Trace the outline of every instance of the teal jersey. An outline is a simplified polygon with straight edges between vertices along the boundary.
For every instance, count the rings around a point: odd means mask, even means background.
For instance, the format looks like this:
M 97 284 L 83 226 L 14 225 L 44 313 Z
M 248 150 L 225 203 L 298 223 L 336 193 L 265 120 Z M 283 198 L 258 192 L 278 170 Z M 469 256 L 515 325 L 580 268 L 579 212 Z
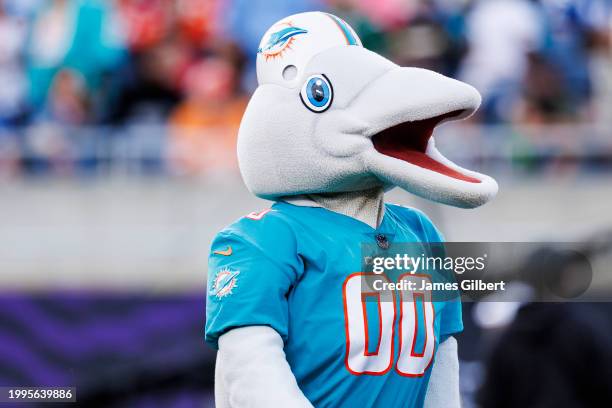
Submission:
M 383 220 L 377 230 L 355 219 L 323 208 L 298 206 L 278 201 L 268 210 L 247 215 L 219 233 L 212 243 L 209 270 L 205 340 L 216 349 L 220 335 L 234 328 L 255 325 L 266 325 L 277 331 L 283 339 L 287 359 L 301 389 L 315 407 L 422 407 L 437 346 L 446 337 L 463 329 L 460 301 L 437 301 L 415 294 L 410 299 L 395 295 L 385 302 L 378 293 L 364 293 L 358 280 L 363 276 L 362 244 L 372 243 L 384 248 L 386 243 L 411 243 L 442 242 L 442 237 L 429 219 L 420 211 L 386 203 Z

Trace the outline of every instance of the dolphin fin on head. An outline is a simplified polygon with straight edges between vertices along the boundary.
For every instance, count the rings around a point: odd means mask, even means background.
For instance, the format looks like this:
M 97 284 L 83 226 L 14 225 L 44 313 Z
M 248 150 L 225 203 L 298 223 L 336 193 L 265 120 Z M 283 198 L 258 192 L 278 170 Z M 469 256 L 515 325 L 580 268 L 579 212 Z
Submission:
M 497 192 L 497 184 L 491 177 L 463 168 L 444 157 L 435 147 L 434 128 L 443 122 L 467 118 L 480 106 L 480 94 L 469 85 L 425 69 L 400 67 L 379 55 L 365 49 L 354 30 L 344 21 L 328 13 L 310 12 L 290 16 L 274 24 L 263 36 L 257 57 L 257 74 L 259 85 L 249 103 L 240 127 L 238 143 L 239 166 L 247 187 L 258 196 L 271 199 L 300 194 L 358 191 L 380 186 L 387 188 L 397 187 L 433 201 L 464 208 L 476 207 L 489 201 Z

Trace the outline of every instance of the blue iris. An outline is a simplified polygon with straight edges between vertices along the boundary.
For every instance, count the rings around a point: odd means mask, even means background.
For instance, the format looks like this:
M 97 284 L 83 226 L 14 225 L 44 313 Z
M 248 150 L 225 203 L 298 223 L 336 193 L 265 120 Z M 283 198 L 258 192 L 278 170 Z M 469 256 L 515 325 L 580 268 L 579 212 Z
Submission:
M 319 77 L 312 77 L 308 82 L 306 89 L 306 93 L 309 101 L 314 107 L 320 108 L 324 107 L 329 101 L 331 96 L 331 92 L 330 88 L 328 84 L 323 78 Z
M 330 81 L 324 74 L 316 74 L 307 78 L 304 83 L 300 92 L 300 97 L 304 105 L 310 110 L 316 113 L 321 113 L 327 110 L 331 106 L 333 99 L 333 93 L 334 91 Z

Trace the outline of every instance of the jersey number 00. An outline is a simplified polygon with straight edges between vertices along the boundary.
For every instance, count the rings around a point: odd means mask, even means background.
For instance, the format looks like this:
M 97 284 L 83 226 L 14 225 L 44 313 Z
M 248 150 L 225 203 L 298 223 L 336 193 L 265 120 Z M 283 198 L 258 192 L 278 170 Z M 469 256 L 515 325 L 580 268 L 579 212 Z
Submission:
M 400 348 L 394 370 L 402 376 L 419 377 L 423 375 L 431 364 L 435 350 L 434 323 L 435 313 L 431 298 L 431 292 L 427 291 L 422 292 L 411 290 L 398 291 L 400 299 L 398 312 L 395 292 L 387 293 L 388 297 L 382 300 L 380 291 L 363 292 L 363 277 L 375 275 L 368 273 L 356 273 L 347 277 L 343 286 L 343 291 L 346 343 L 345 368 L 354 375 L 384 375 L 394 366 L 394 347 Z M 372 348 L 369 343 L 367 303 L 374 301 L 378 309 L 378 336 L 376 347 Z M 397 281 L 415 281 L 414 287 L 420 288 L 422 279 L 430 279 L 423 275 L 404 274 Z M 423 329 L 424 343 L 420 350 L 416 351 L 417 336 Z M 377 279 L 389 283 L 388 279 L 383 275 L 376 275 Z M 399 345 L 394 344 L 395 330 L 398 330 Z M 421 302 L 421 314 L 416 302 Z M 422 319 L 417 315 L 422 314 Z

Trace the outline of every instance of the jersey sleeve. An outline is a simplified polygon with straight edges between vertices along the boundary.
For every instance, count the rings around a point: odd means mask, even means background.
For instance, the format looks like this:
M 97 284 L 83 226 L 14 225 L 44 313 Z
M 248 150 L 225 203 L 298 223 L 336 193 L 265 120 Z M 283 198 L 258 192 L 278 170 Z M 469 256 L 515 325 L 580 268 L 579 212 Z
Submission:
M 462 304 L 459 298 L 450 300 L 446 300 L 442 310 L 440 324 L 440 337 L 443 339 L 448 336 L 463 331 L 462 310 Z
M 463 331 L 462 308 L 459 290 L 456 294 L 452 294 L 441 301 L 442 307 L 440 319 L 440 336 L 442 340 L 450 335 Z M 424 241 L 432 243 L 441 243 L 445 241 L 443 235 L 428 217 L 420 211 L 416 211 L 420 220 L 424 236 Z M 438 256 L 445 257 L 446 254 L 443 245 L 434 245 L 429 246 L 433 255 Z M 450 275 L 442 278 L 449 281 L 455 282 L 454 276 Z M 448 273 L 453 274 L 453 272 Z
M 266 325 L 277 331 L 286 342 L 288 334 L 288 308 L 287 297 L 299 274 L 299 263 L 293 243 L 294 239 L 285 231 L 273 230 L 262 225 L 260 230 L 238 230 L 234 228 L 228 231 L 224 231 L 217 235 L 212 244 L 209 260 L 207 293 L 205 337 L 206 342 L 216 349 L 219 337 L 233 328 L 256 325 Z

